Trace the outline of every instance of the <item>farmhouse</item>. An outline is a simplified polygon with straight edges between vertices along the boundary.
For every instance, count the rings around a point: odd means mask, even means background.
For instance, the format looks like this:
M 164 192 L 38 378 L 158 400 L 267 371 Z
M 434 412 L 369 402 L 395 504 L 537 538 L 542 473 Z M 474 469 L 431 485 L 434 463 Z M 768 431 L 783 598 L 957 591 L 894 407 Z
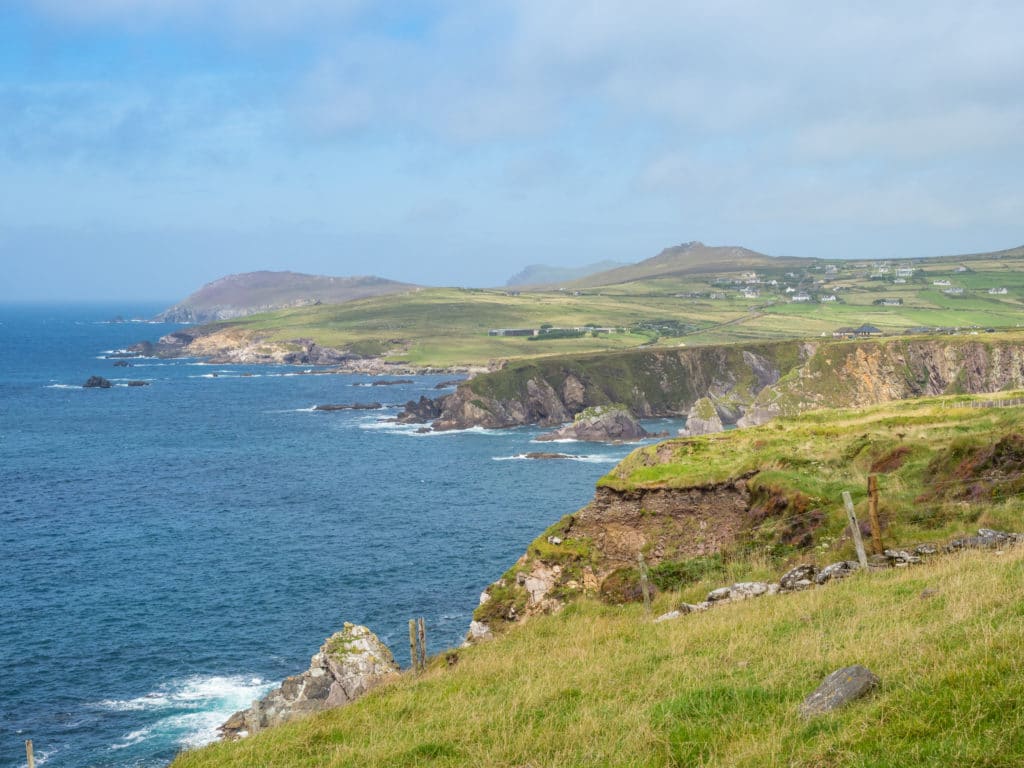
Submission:
M 489 336 L 498 337 L 517 337 L 534 336 L 538 334 L 538 329 L 491 329 L 488 334 Z

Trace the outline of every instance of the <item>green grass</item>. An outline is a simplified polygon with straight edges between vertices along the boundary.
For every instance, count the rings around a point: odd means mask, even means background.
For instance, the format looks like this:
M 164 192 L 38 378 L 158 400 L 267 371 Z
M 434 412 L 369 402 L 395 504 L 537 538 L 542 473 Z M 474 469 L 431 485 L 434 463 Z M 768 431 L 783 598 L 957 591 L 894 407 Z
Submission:
M 918 568 L 860 575 L 814 591 L 756 599 L 654 626 L 637 605 L 610 607 L 583 600 L 557 615 L 535 619 L 493 642 L 459 652 L 459 662 L 451 668 L 438 658 L 420 678 L 410 674 L 354 704 L 242 740 L 181 754 L 173 768 L 404 766 L 578 767 L 747 766 L 751 768 L 841 766 L 1018 766 L 1024 754 L 1024 678 L 1018 671 L 1024 650 L 1024 552 L 974 553 L 941 558 Z M 800 703 L 829 672 L 856 662 L 870 667 L 883 681 L 874 693 L 836 713 L 806 722 L 797 715 Z M 656 601 L 658 611 L 673 606 L 679 595 L 665 594 Z

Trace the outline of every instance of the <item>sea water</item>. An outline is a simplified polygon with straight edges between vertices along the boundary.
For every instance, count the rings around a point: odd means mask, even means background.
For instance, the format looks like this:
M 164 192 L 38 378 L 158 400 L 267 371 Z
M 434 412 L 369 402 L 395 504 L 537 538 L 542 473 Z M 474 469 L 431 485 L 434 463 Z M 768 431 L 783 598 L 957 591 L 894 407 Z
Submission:
M 416 377 L 412 385 L 372 386 L 373 376 L 307 375 L 307 367 L 210 365 L 200 360 L 135 359 L 127 369 L 104 356 L 143 339 L 154 340 L 180 325 L 105 322 L 114 315 L 151 317 L 160 307 L 0 306 L 0 766 L 24 765 L 24 741 L 32 738 L 39 766 L 162 766 L 180 750 L 214 740 L 218 724 L 288 676 L 303 671 L 324 639 L 348 621 L 369 625 L 407 666 L 407 619 L 425 617 L 430 653 L 460 644 L 483 587 L 500 576 L 544 528 L 588 502 L 596 480 L 630 451 L 630 447 L 563 443 L 557 448 L 579 460 L 521 460 L 528 451 L 552 450 L 532 442 L 540 431 L 531 428 L 427 434 L 388 421 L 408 399 L 440 394 L 433 387 L 448 376 Z M 377 402 L 383 410 L 315 412 L 313 404 Z M 112 380 L 111 389 L 82 389 L 81 384 L 94 373 Z M 651 422 L 649 429 L 675 428 L 678 422 Z M 128 380 L 147 380 L 146 387 L 127 387 Z

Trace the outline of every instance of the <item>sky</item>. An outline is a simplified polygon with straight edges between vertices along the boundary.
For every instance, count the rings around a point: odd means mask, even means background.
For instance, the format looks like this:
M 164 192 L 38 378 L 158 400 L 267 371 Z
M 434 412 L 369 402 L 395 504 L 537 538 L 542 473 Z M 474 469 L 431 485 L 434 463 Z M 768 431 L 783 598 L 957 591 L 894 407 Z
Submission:
M 5 0 L 0 3 L 0 301 L 178 299 L 223 274 L 269 268 L 338 275 L 370 274 L 429 285 L 498 286 L 527 264 L 578 265 L 606 259 L 636 262 L 684 241 L 744 246 L 773 255 L 898 258 L 993 250 L 1024 244 L 1024 3 L 903 0 L 899 3 L 646 0 L 391 1 L 334 0 Z

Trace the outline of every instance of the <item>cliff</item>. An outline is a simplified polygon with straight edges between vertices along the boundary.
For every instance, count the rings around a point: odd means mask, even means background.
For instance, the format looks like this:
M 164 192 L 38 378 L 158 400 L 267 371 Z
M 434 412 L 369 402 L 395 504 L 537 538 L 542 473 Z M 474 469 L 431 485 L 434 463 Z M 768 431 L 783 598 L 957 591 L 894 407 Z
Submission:
M 948 396 L 840 411 L 824 411 L 782 418 L 768 427 L 671 440 L 636 450 L 600 481 L 592 502 L 557 522 L 530 544 L 525 554 L 483 594 L 470 631 L 470 641 L 488 638 L 527 617 L 557 611 L 576 596 L 591 595 L 612 603 L 640 599 L 638 558 L 643 556 L 654 589 L 675 590 L 713 575 L 723 579 L 732 572 L 728 563 L 756 560 L 779 568 L 793 556 L 821 565 L 854 559 L 841 493 L 850 490 L 866 521 L 865 485 L 868 474 L 880 475 L 882 548 L 952 538 L 980 525 L 1019 529 L 1018 507 L 1005 503 L 1024 488 L 1024 439 L 1019 430 L 1024 407 L 995 407 L 991 401 Z M 1024 403 L 1017 394 L 1007 402 Z
M 550 358 L 511 364 L 499 371 L 474 378 L 446 397 L 436 399 L 428 408 L 421 402 L 401 417 L 406 421 L 433 421 L 434 429 L 500 428 L 531 424 L 549 426 L 567 422 L 585 408 L 622 402 L 640 417 L 686 415 L 701 398 L 708 398 L 722 424 L 757 425 L 780 415 L 827 407 L 857 407 L 924 395 L 992 392 L 1024 385 L 1024 335 L 1002 334 L 988 336 L 917 337 L 856 341 L 784 342 L 669 349 L 653 349 L 596 355 Z

